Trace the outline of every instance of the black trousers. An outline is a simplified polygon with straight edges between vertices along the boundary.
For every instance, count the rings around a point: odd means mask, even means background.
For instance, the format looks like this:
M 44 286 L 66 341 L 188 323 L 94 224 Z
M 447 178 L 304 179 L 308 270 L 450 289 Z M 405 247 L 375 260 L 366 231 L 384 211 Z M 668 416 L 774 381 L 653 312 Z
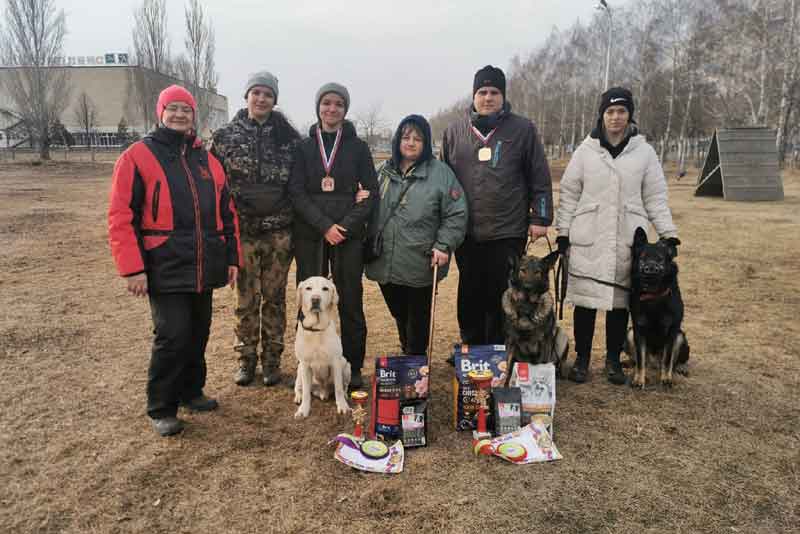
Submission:
M 179 402 L 188 401 L 202 395 L 206 379 L 205 351 L 209 335 L 212 313 L 212 291 L 202 293 L 151 293 L 149 297 L 152 318 L 154 326 L 154 338 L 147 382 L 147 414 L 154 419 L 176 415 Z
M 590 357 L 597 310 L 576 306 L 574 313 L 574 334 L 576 350 L 578 360 L 589 362 Z M 627 332 L 628 316 L 628 309 L 617 308 L 606 312 L 606 354 L 608 360 L 618 362 L 624 343 Z
M 433 286 L 421 287 L 421 288 L 392 284 L 380 284 L 380 288 L 387 306 L 397 325 L 401 347 L 403 354 L 416 355 L 426 355 L 429 339 L 430 306 Z
M 295 242 L 295 252 L 297 264 L 297 284 L 312 276 L 327 276 L 331 274 L 339 296 L 338 308 L 341 326 L 341 333 L 344 356 L 351 363 L 351 369 L 354 374 L 360 371 L 363 366 L 365 354 L 367 330 L 362 301 L 363 293 L 362 281 L 363 269 L 362 244 L 360 240 L 346 240 L 335 247 L 322 240 L 311 240 L 299 238 Z
M 462 342 L 469 344 L 503 344 L 505 340 L 504 329 L 504 317 L 501 304 L 502 295 L 508 286 L 508 278 L 511 258 L 515 256 L 519 257 L 524 251 L 526 238 L 514 238 L 477 242 L 468 236 L 464 242 L 455 252 L 459 273 L 457 314 Z

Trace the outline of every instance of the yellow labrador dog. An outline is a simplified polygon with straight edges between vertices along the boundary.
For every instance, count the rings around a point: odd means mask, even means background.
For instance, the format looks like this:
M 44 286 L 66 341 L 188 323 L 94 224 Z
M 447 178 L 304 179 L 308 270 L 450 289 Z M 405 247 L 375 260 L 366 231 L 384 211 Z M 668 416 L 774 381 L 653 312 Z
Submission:
M 338 413 L 343 414 L 350 411 L 345 394 L 351 379 L 351 365 L 343 356 L 341 340 L 336 331 L 334 319 L 337 310 L 338 296 L 334 283 L 323 277 L 310 277 L 300 283 L 297 289 L 297 305 L 301 312 L 296 332 L 295 353 L 298 360 L 298 369 L 295 384 L 295 403 L 299 405 L 294 417 L 306 417 L 310 414 L 311 398 L 312 393 L 322 400 L 326 400 L 330 394 L 334 393 Z

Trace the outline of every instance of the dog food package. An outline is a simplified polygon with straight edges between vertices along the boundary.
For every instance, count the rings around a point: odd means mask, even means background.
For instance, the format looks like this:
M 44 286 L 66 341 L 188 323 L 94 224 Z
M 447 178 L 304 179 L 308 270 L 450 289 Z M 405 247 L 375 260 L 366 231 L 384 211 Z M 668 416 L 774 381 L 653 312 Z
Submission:
M 454 401 L 454 427 L 458 430 L 472 430 L 476 428 L 478 410 L 477 391 L 468 378 L 468 373 L 474 370 L 478 371 L 489 370 L 495 375 L 492 381 L 492 387 L 504 385 L 507 371 L 505 345 L 465 345 L 454 345 L 454 355 L 455 373 L 453 385 Z M 490 422 L 492 409 L 491 402 L 487 400 L 488 406 L 487 415 Z
M 552 363 L 534 365 L 529 363 L 515 362 L 510 379 L 509 385 L 518 387 L 521 391 L 522 405 L 522 426 L 526 425 L 532 422 L 543 425 L 551 436 L 553 436 L 553 420 L 556 398 L 556 390 L 555 367 Z
M 376 437 L 387 441 L 402 440 L 405 447 L 427 446 L 427 416 L 428 374 L 427 357 L 423 355 L 392 355 L 377 358 L 372 387 L 372 413 L 371 428 Z
M 494 433 L 499 436 L 515 431 L 521 428 L 522 400 L 520 387 L 497 387 L 492 389 L 492 402 L 491 409 L 494 416 Z

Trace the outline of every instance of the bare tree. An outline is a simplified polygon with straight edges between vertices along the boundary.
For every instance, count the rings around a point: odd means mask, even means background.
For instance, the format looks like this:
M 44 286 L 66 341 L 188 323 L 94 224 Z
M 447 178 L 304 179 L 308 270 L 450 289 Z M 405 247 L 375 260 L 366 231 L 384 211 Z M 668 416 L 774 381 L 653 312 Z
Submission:
M 211 21 L 205 14 L 199 0 L 190 0 L 185 8 L 185 17 L 186 33 L 184 41 L 185 49 L 185 55 L 178 58 L 176 65 L 180 77 L 188 84 L 196 99 L 198 108 L 197 127 L 199 131 L 209 120 L 211 98 L 209 91 L 215 91 L 218 81 L 218 76 L 215 69 L 215 37 Z
M 387 122 L 382 115 L 380 102 L 374 102 L 364 111 L 355 116 L 356 125 L 361 129 L 364 139 L 372 149 L 374 148 L 380 136 L 380 133 L 388 127 Z
M 88 147 L 91 153 L 91 159 L 94 163 L 95 157 L 94 146 L 92 142 L 93 129 L 97 126 L 97 113 L 96 106 L 86 93 L 82 92 L 77 101 L 76 107 L 74 109 L 74 117 L 84 133 Z
M 789 0 L 785 15 L 786 20 L 783 39 L 784 61 L 782 66 L 783 72 L 780 95 L 781 99 L 778 120 L 776 142 L 780 164 L 784 165 L 786 153 L 786 143 L 790 120 L 793 111 L 796 106 L 798 87 L 800 83 L 798 79 L 798 71 L 797 42 L 797 36 L 798 8 L 796 0 Z
M 50 160 L 51 125 L 55 123 L 66 108 L 70 90 L 68 73 L 66 69 L 57 67 L 57 58 L 62 56 L 63 41 L 66 31 L 66 20 L 63 10 L 56 10 L 55 0 L 5 0 L 4 27 L 0 29 L 0 62 L 17 68 L 9 69 L 5 78 L 6 90 L 27 127 L 33 140 L 38 143 L 41 159 Z
M 132 31 L 133 45 L 133 59 L 136 67 L 129 69 L 129 86 L 131 91 L 135 96 L 135 103 L 142 116 L 144 124 L 152 124 L 155 111 L 155 103 L 159 92 L 165 87 L 163 76 L 171 71 L 169 40 L 167 32 L 167 17 L 165 0 L 142 0 L 142 4 L 134 12 L 134 27 Z

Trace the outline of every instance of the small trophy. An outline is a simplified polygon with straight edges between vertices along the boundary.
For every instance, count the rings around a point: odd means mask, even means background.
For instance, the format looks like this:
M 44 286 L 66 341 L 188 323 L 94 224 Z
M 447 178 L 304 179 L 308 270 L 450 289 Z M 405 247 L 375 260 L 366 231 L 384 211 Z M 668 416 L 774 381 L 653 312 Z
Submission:
M 351 392 L 351 399 L 356 406 L 352 411 L 352 415 L 354 423 L 354 427 L 353 436 L 358 440 L 364 441 L 364 431 L 363 427 L 367 414 L 365 407 L 368 396 L 366 391 L 356 390 Z
M 491 438 L 491 434 L 487 430 L 486 412 L 488 408 L 487 402 L 489 395 L 488 390 L 491 384 L 494 375 L 491 370 L 486 370 L 482 371 L 471 371 L 466 375 L 477 390 L 478 414 L 477 429 L 473 431 L 473 440 L 477 442 Z

